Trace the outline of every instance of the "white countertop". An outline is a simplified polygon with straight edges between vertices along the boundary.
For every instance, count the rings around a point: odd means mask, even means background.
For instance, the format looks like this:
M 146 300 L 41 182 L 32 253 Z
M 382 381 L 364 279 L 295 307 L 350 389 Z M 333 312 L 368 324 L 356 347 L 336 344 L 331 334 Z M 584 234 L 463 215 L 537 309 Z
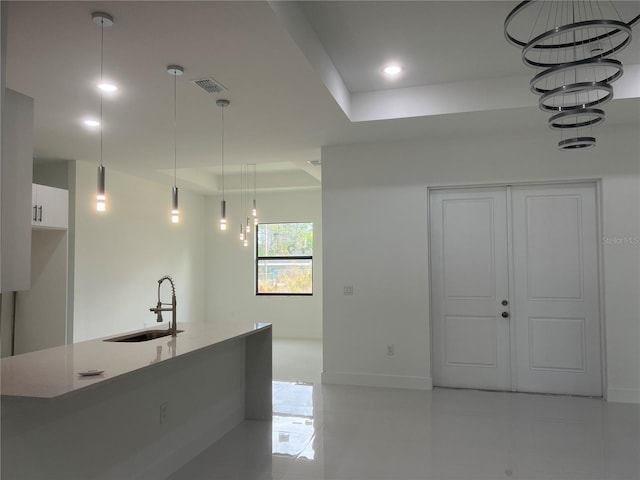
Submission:
M 178 323 L 178 329 L 185 330 L 174 337 L 168 336 L 143 342 L 108 342 L 103 339 L 118 337 L 133 331 L 93 340 L 51 348 L 5 358 L 1 359 L 1 395 L 6 396 L 37 398 L 53 398 L 65 395 L 106 382 L 112 381 L 118 377 L 182 355 L 271 328 L 271 324 L 242 322 L 231 324 L 203 323 Z M 103 374 L 96 376 L 81 376 L 77 373 L 88 370 L 104 370 Z

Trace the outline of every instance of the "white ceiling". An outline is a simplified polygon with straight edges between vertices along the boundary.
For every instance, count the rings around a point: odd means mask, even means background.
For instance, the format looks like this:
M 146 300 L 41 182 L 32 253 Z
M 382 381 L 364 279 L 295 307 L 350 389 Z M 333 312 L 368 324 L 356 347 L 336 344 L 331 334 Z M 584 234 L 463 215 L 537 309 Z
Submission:
M 6 86 L 35 98 L 35 150 L 38 158 L 99 161 L 99 132 L 87 130 L 80 121 L 88 115 L 99 115 L 99 96 L 94 85 L 99 76 L 100 30 L 90 19 L 93 11 L 106 11 L 114 17 L 115 25 L 104 30 L 104 72 L 118 83 L 121 92 L 104 100 L 104 166 L 170 183 L 173 165 L 173 77 L 166 73 L 167 64 L 183 65 L 186 74 L 178 79 L 177 161 L 183 186 L 206 192 L 216 192 L 220 173 L 220 110 L 214 100 L 227 97 L 232 104 L 225 112 L 225 162 L 232 173 L 246 163 L 256 163 L 267 187 L 317 187 L 321 169 L 306 162 L 319 159 L 322 145 L 503 132 L 549 131 L 549 142 L 558 141 L 546 126 L 547 117 L 535 107 L 536 99 L 528 90 L 529 71 L 521 62 L 519 52 L 505 41 L 502 31 L 504 19 L 516 1 L 478 1 L 414 2 L 325 1 L 321 2 L 167 1 L 9 2 Z M 623 123 L 638 123 L 640 109 L 632 70 L 621 97 L 607 106 L 607 129 Z M 208 95 L 190 82 L 203 77 L 213 77 L 229 89 L 221 95 Z M 403 78 L 391 83 L 380 74 L 383 64 L 393 58 L 407 69 Z M 637 39 L 621 58 L 628 64 L 640 64 L 640 43 Z M 622 2 L 621 9 L 640 9 L 640 2 Z
M 505 1 L 482 2 L 480 9 L 478 2 L 436 1 L 374 2 L 302 2 L 301 8 L 351 92 L 360 92 L 423 85 L 465 81 L 472 78 L 483 79 L 522 74 L 526 69 L 519 59 L 519 52 L 505 41 L 501 25 L 513 4 Z M 383 64 L 391 61 L 401 63 L 405 68 L 405 75 L 392 83 L 379 74 Z
M 300 7 L 343 79 L 350 92 L 361 92 L 406 87 L 529 74 L 529 70 L 521 61 L 521 52 L 504 40 L 503 23 L 507 15 L 517 2 L 505 1 L 306 1 L 300 2 Z M 405 76 L 391 83 L 380 74 L 383 64 L 391 61 L 399 63 L 406 68 Z M 629 20 L 640 13 L 640 1 L 615 2 L 620 16 Z M 639 47 L 637 41 L 634 49 L 628 49 L 619 56 L 625 62 L 638 63 Z

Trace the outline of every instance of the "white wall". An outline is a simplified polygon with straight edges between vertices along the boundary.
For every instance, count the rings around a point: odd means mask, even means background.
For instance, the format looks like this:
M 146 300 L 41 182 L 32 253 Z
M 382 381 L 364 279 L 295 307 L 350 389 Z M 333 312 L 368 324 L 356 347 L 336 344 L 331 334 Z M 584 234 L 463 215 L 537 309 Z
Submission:
M 115 334 L 144 327 L 155 319 L 149 308 L 155 305 L 157 297 L 157 280 L 165 274 L 171 275 L 176 283 L 178 321 L 202 321 L 204 317 L 205 273 L 205 197 L 180 189 L 181 224 L 177 225 L 170 224 L 171 187 L 117 172 L 106 166 L 107 213 L 99 214 L 95 211 L 95 197 L 97 165 L 78 161 L 76 165 L 75 202 L 76 215 L 75 219 L 74 342 Z M 163 286 L 163 299 L 170 302 L 170 290 L 166 282 Z
M 577 152 L 559 152 L 555 146 L 558 138 L 553 134 L 467 138 L 327 147 L 322 150 L 324 272 L 323 333 L 325 382 L 427 388 L 431 385 L 429 310 L 427 210 L 428 186 L 437 186 L 542 181 L 558 179 L 602 179 L 603 237 L 630 238 L 630 243 L 603 245 L 607 386 L 608 399 L 616 401 L 640 402 L 640 292 L 639 245 L 634 240 L 640 239 L 640 143 L 637 124 L 617 131 L 604 127 L 597 130 L 598 146 L 594 149 Z M 353 285 L 354 296 L 343 296 L 344 285 Z M 385 355 L 388 343 L 395 344 L 395 356 Z
M 254 273 L 255 244 L 243 248 L 239 240 L 239 195 L 226 195 L 229 230 L 223 233 L 218 228 L 220 212 L 220 196 L 208 197 L 206 218 L 207 232 L 207 297 L 206 317 L 216 321 L 227 322 L 250 319 L 272 323 L 274 337 L 320 339 L 322 334 L 322 246 L 321 195 L 320 189 L 313 190 L 259 193 L 257 199 L 259 221 L 263 223 L 292 222 L 314 222 L 314 235 L 313 296 L 283 296 L 271 297 L 255 295 Z
M 58 346 L 66 343 L 67 333 L 67 289 L 68 249 L 68 230 L 33 229 L 32 233 L 31 256 L 31 289 L 18 292 L 16 299 L 15 346 L 14 353 L 19 354 Z

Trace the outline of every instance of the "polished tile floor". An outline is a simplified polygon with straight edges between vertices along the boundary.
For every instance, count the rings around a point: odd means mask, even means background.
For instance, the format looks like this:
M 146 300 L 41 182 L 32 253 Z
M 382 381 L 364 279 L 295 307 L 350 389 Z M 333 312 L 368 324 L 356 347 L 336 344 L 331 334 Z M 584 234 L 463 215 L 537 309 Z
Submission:
M 604 402 L 598 399 L 460 390 L 438 389 L 429 392 L 393 389 L 319 385 L 321 350 L 318 343 L 277 340 L 274 345 L 274 422 L 245 422 L 171 476 L 170 480 L 229 479 L 248 480 L 267 479 L 404 480 L 435 479 L 468 480 L 519 479 L 640 479 L 640 406 Z

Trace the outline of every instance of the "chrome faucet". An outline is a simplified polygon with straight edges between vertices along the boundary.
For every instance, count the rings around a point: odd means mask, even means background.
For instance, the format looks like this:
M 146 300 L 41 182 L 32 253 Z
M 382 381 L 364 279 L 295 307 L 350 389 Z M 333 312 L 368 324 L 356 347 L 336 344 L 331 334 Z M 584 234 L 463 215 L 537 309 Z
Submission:
M 163 322 L 162 313 L 164 311 L 172 311 L 172 320 L 168 331 L 173 336 L 177 336 L 176 304 L 175 284 L 170 276 L 166 275 L 158 280 L 158 299 L 156 308 L 152 307 L 149 310 L 157 314 L 157 322 L 159 323 Z M 170 281 L 172 292 L 172 299 L 171 303 L 162 303 L 160 297 L 160 290 L 161 284 L 166 280 Z M 171 308 L 163 308 L 163 305 L 171 305 Z

